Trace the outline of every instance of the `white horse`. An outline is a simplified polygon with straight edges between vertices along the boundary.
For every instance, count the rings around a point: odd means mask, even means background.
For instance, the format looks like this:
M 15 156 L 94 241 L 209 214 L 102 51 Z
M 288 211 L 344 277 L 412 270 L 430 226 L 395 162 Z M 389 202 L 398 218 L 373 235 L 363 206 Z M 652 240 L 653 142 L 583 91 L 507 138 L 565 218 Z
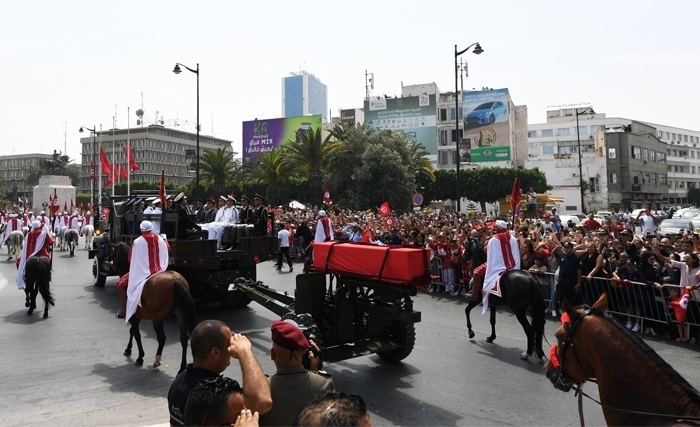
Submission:
M 23 247 L 24 239 L 24 234 L 20 230 L 15 230 L 10 233 L 6 242 L 8 250 L 8 256 L 7 260 L 10 261 L 14 256 L 15 261 L 20 255 Z
M 23 234 L 26 238 L 26 234 L 27 235 L 29 231 L 29 227 L 28 226 L 24 226 L 21 231 L 22 231 Z
M 88 250 L 93 247 L 92 246 L 94 234 L 94 227 L 91 225 L 87 225 L 83 228 L 83 232 L 85 239 L 85 249 Z
M 68 228 L 67 226 L 61 226 L 57 235 L 57 244 L 59 247 L 60 251 L 65 251 L 65 239 L 64 237 L 66 232 Z
M 73 257 L 75 248 L 79 243 L 79 235 L 77 230 L 73 229 L 67 229 L 64 234 L 63 242 L 67 244 L 70 253 L 70 257 Z

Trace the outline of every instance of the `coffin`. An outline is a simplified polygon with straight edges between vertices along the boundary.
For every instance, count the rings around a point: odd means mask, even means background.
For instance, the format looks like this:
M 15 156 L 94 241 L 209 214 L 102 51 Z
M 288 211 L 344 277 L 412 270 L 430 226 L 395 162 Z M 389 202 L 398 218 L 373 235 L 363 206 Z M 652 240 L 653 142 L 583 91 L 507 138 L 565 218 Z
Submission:
M 430 250 L 421 248 L 402 246 L 380 246 L 369 244 L 353 242 L 327 242 L 313 244 L 313 270 L 322 272 L 346 274 L 393 284 L 407 284 L 418 285 L 430 280 L 428 274 L 430 255 Z

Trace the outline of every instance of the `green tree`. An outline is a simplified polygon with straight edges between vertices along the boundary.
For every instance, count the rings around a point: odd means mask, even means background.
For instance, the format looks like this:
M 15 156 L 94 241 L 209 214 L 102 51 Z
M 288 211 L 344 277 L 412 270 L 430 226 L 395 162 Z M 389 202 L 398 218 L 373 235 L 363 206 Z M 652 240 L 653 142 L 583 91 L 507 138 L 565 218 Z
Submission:
M 240 162 L 233 157 L 238 153 L 228 152 L 224 147 L 213 150 L 205 150 L 200 157 L 200 185 L 217 195 L 228 194 L 227 186 L 230 181 L 234 179 L 240 169 Z
M 435 182 L 436 179 L 431 161 L 427 158 L 428 154 L 424 146 L 420 143 L 414 143 L 409 148 L 409 152 L 411 159 L 411 167 L 416 177 L 423 176 L 427 178 L 431 182 Z
M 280 205 L 288 202 L 289 182 L 294 175 L 294 171 L 293 166 L 282 161 L 286 157 L 285 148 L 276 148 L 259 157 L 257 164 L 247 163 L 243 166 L 245 175 L 249 177 L 252 183 L 264 184 L 266 187 L 266 198 L 269 205 Z
M 26 184 L 30 186 L 38 185 L 40 177 L 46 175 L 53 175 L 66 176 L 70 177 L 72 185 L 75 185 L 81 181 L 81 174 L 80 169 L 69 156 L 65 155 L 57 157 L 60 161 L 60 166 L 56 167 L 51 166 L 48 159 L 40 158 L 31 166 L 25 179 Z
M 696 206 L 700 205 L 700 189 L 694 187 L 690 187 L 689 189 L 688 187 L 688 196 L 687 194 L 688 203 L 690 203 Z
M 342 142 L 334 140 L 336 135 L 340 134 L 343 128 L 338 126 L 338 133 L 331 132 L 326 138 L 322 138 L 322 129 L 311 129 L 306 133 L 301 134 L 301 138 L 299 142 L 289 140 L 283 146 L 285 156 L 281 160 L 285 167 L 298 172 L 306 176 L 308 180 L 309 190 L 309 200 L 320 200 L 322 196 L 324 176 L 324 171 L 336 151 L 342 146 Z

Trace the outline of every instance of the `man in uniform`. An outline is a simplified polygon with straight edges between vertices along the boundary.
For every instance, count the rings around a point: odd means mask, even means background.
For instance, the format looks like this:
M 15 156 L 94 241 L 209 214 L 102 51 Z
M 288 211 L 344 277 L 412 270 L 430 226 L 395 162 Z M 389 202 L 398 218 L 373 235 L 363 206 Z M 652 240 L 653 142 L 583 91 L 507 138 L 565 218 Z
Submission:
M 294 320 L 288 319 L 284 321 L 275 320 L 271 325 L 272 339 L 271 357 L 278 371 L 269 380 L 273 406 L 269 412 L 261 416 L 259 422 L 260 426 L 288 426 L 292 425 L 296 416 L 305 404 L 309 402 L 316 395 L 335 392 L 335 388 L 330 375 L 324 372 L 314 370 L 320 359 L 313 353 L 319 351 L 315 345 L 311 345 Z M 305 354 L 311 352 L 312 371 L 307 371 L 302 364 L 302 359 Z
M 48 233 L 43 230 L 40 222 L 35 220 L 31 225 L 33 230 L 28 233 L 20 256 L 16 261 L 18 267 L 16 281 L 18 289 L 26 289 L 26 284 L 24 279 L 26 262 L 29 258 L 36 255 L 51 258 L 50 251 L 54 243 L 54 241 Z
M 217 320 L 205 320 L 197 325 L 192 333 L 190 340 L 193 363 L 187 365 L 186 369 L 177 376 L 168 393 L 168 404 L 171 426 L 185 426 L 184 420 L 186 404 L 191 391 L 204 379 L 220 376 L 230 364 L 232 358 L 239 360 L 240 370 L 242 375 L 243 387 L 230 401 L 230 409 L 235 413 L 239 413 L 243 407 L 262 413 L 269 411 L 272 406 L 270 389 L 263 372 L 253 353 L 251 343 L 245 336 L 238 334 L 233 334 L 226 324 Z
M 212 196 L 207 200 L 206 209 L 205 219 L 205 223 L 210 223 L 214 222 L 217 212 L 216 205 L 216 201 Z
M 173 210 L 178 216 L 178 224 L 176 232 L 176 239 L 187 239 L 194 240 L 206 238 L 207 232 L 202 230 L 201 226 L 192 221 L 188 215 L 186 208 L 186 196 L 181 192 L 174 199 L 175 206 Z
M 488 306 L 488 302 L 489 294 L 496 284 L 501 275 L 509 270 L 516 269 L 520 269 L 521 260 L 518 242 L 507 230 L 507 223 L 502 220 L 496 220 L 493 231 L 495 233 L 487 243 L 487 258 L 486 262 L 475 269 L 473 275 L 472 291 L 467 296 L 476 301 L 481 300 L 483 305 L 482 314 L 486 313 Z
M 250 200 L 247 196 L 243 195 L 241 199 L 241 203 L 242 207 L 239 213 L 239 223 L 244 224 L 251 224 L 252 219 L 254 213 L 250 206 Z
M 144 213 L 148 213 L 152 215 L 158 215 L 158 217 L 151 217 L 151 221 L 153 228 L 152 232 L 156 234 L 160 234 L 161 226 L 161 217 L 162 213 L 161 204 L 162 203 L 160 198 L 156 198 L 152 203 L 152 207 L 151 207 L 149 212 L 144 211 Z
M 204 208 L 205 202 L 203 199 L 198 199 L 196 204 L 195 211 L 195 222 L 199 224 L 207 223 L 206 222 L 206 212 Z
M 136 213 L 135 209 L 134 204 L 138 199 L 130 199 L 126 204 L 127 209 L 124 215 L 133 215 Z M 125 222 L 126 224 L 126 229 L 127 235 L 134 235 L 135 233 L 134 226 L 134 222 L 133 218 L 127 218 Z
M 267 208 L 264 206 L 265 198 L 259 194 L 255 194 L 254 200 L 255 208 L 253 216 L 252 223 L 254 226 L 254 234 L 259 236 L 263 236 L 267 235 L 267 227 L 269 216 Z
M 230 226 L 238 224 L 239 220 L 239 216 L 238 211 L 235 206 L 237 202 L 233 196 L 228 196 L 226 203 L 226 218 L 223 230 L 222 244 L 223 244 L 225 250 L 229 250 L 236 246 L 236 234 L 237 228 Z

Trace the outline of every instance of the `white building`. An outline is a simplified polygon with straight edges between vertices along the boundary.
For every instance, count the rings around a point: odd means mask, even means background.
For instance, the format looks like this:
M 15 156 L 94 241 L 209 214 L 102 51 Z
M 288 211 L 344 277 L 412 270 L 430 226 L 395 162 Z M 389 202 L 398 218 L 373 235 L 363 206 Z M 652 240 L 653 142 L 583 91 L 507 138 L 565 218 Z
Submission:
M 547 111 L 547 122 L 528 125 L 528 136 L 526 168 L 538 168 L 545 173 L 549 185 L 553 187 L 550 193 L 562 196 L 565 200 L 559 210 L 565 213 L 581 212 L 580 171 L 585 181 L 593 191 L 587 192 L 584 201 L 586 211 L 609 209 L 608 186 L 610 178 L 607 168 L 605 155 L 595 155 L 595 135 L 601 127 L 611 130 L 622 129 L 632 125 L 633 120 L 624 118 L 608 118 L 605 114 L 587 113 L 589 107 L 578 107 L 578 133 L 576 127 L 576 116 L 573 108 L 567 108 Z M 664 202 L 673 204 L 687 202 L 687 187 L 700 185 L 700 176 L 695 173 L 700 171 L 700 132 L 655 124 L 647 123 L 655 128 L 659 140 L 667 144 L 666 157 L 669 190 Z M 578 137 L 581 148 L 581 167 L 579 167 Z

